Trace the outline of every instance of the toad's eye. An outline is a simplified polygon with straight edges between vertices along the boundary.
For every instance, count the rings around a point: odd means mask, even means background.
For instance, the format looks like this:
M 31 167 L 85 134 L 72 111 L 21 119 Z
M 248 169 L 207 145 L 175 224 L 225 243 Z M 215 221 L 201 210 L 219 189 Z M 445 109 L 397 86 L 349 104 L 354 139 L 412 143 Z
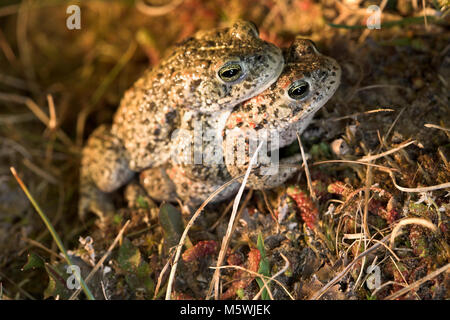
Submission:
M 301 82 L 296 82 L 289 88 L 288 93 L 289 97 L 293 99 L 298 100 L 302 99 L 308 95 L 309 93 L 309 83 L 305 81 L 299 81 Z
M 238 63 L 229 63 L 219 69 L 218 74 L 219 78 L 225 82 L 233 82 L 241 78 L 243 71 L 241 65 Z

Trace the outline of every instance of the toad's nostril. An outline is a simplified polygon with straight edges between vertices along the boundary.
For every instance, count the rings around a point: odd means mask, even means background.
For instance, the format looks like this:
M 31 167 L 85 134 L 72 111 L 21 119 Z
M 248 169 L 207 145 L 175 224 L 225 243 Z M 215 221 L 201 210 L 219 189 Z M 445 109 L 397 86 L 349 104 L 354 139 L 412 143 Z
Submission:
M 250 21 L 249 20 L 249 25 L 250 25 L 253 32 L 256 37 L 259 37 L 259 30 L 257 26 L 254 22 Z
M 264 60 L 264 56 L 262 55 L 256 55 L 255 58 L 255 62 L 262 62 Z

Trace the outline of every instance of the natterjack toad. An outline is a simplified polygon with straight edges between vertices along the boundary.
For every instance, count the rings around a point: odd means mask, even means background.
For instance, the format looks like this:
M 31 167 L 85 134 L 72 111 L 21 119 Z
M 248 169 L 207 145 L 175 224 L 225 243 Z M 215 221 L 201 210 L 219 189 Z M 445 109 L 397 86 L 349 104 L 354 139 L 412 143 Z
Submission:
M 319 53 L 314 44 L 309 40 L 297 38 L 285 54 L 286 65 L 278 80 L 262 93 L 240 105 L 224 120 L 218 115 L 203 115 L 191 118 L 188 122 L 193 130 L 192 120 L 200 122 L 202 128 L 213 128 L 220 136 L 205 138 L 202 143 L 203 153 L 200 158 L 210 160 L 216 156 L 212 150 L 223 149 L 221 163 L 211 163 L 192 164 L 192 158 L 190 163 L 174 163 L 144 171 L 140 174 L 140 180 L 149 195 L 158 200 L 173 201 L 177 196 L 195 206 L 204 201 L 208 196 L 233 177 L 243 175 L 248 167 L 249 161 L 258 144 L 263 141 L 266 158 L 262 156 L 248 180 L 247 186 L 256 189 L 272 188 L 280 185 L 296 172 L 299 168 L 291 165 L 301 161 L 300 153 L 285 157 L 284 150 L 297 141 L 297 133 L 301 134 L 311 121 L 313 116 L 333 95 L 340 83 L 341 69 L 335 60 Z M 234 194 L 239 186 L 239 182 L 234 182 L 213 199 L 212 203 L 223 200 Z
M 266 157 L 262 157 L 263 161 L 259 161 L 257 166 L 248 179 L 247 186 L 256 189 L 261 189 L 277 187 L 283 183 L 299 169 L 289 165 L 301 162 L 301 156 L 298 149 L 297 134 L 301 134 L 310 123 L 314 115 L 333 95 L 340 84 L 341 70 L 339 64 L 332 58 L 322 55 L 317 49 L 312 41 L 301 38 L 297 38 L 287 52 L 285 57 L 286 63 L 283 72 L 275 83 L 263 93 L 249 100 L 234 111 L 228 119 L 225 132 L 226 137 L 224 146 L 226 166 L 232 177 L 237 177 L 245 173 L 252 155 L 260 142 L 264 140 L 263 145 L 267 151 Z M 292 144 L 296 145 L 297 152 L 292 155 Z M 240 152 L 239 147 L 244 145 L 245 152 Z
M 180 126 L 180 111 L 189 110 L 195 113 L 208 113 L 231 109 L 237 104 L 248 99 L 269 87 L 280 76 L 284 63 L 281 50 L 274 45 L 260 39 L 254 24 L 239 20 L 230 27 L 201 32 L 177 45 L 163 61 L 155 68 L 146 72 L 125 94 L 115 115 L 112 126 L 100 126 L 90 137 L 82 154 L 79 213 L 83 215 L 88 209 L 101 216 L 106 212 L 112 212 L 113 208 L 108 198 L 108 193 L 114 191 L 131 179 L 135 172 L 166 163 L 170 154 L 172 132 Z

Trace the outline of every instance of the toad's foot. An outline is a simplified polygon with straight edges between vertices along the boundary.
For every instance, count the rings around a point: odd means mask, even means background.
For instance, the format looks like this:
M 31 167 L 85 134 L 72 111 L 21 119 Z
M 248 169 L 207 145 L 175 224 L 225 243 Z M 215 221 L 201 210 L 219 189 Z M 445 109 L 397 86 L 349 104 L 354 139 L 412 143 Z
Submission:
M 200 179 L 194 179 L 186 175 L 182 168 L 178 166 L 168 164 L 164 166 L 145 170 L 140 175 L 140 183 L 149 195 L 155 200 L 162 201 L 175 202 L 177 198 L 182 200 L 191 210 L 191 212 L 195 212 L 198 207 L 220 188 L 228 182 L 226 181 L 218 183 Z M 217 203 L 227 199 L 237 192 L 240 185 L 238 182 L 233 182 L 211 198 L 207 203 Z
M 89 210 L 95 213 L 100 217 L 104 217 L 114 212 L 114 207 L 108 193 L 113 192 L 125 184 L 133 177 L 134 173 L 128 166 L 128 161 L 123 147 L 119 139 L 111 134 L 109 126 L 102 125 L 95 130 L 88 140 L 86 145 L 83 150 L 80 177 L 80 190 L 79 213 L 82 218 Z
M 78 209 L 78 213 L 81 219 L 83 220 L 88 212 L 91 212 L 97 215 L 101 220 L 105 220 L 108 217 L 113 217 L 115 210 L 112 199 L 111 194 L 103 192 L 99 189 L 96 186 L 93 182 L 86 183 L 85 180 L 83 184 L 80 188 L 80 196 Z

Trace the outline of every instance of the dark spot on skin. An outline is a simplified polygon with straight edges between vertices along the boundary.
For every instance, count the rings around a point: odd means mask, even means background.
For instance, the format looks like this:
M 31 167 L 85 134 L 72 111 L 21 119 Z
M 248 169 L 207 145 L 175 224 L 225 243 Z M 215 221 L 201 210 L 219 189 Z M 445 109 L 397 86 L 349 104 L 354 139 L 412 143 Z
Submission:
M 333 75 L 331 76 L 336 76 L 336 72 L 333 71 L 331 74 Z
M 176 111 L 170 111 L 172 112 L 168 112 L 165 117 L 167 123 L 173 123 L 174 120 L 176 116 Z
M 248 90 L 248 89 L 252 88 L 252 84 L 248 82 L 244 84 L 243 87 Z
M 202 81 L 203 80 L 200 79 L 192 81 L 190 88 L 191 92 L 196 92 L 194 91 L 198 88 Z

